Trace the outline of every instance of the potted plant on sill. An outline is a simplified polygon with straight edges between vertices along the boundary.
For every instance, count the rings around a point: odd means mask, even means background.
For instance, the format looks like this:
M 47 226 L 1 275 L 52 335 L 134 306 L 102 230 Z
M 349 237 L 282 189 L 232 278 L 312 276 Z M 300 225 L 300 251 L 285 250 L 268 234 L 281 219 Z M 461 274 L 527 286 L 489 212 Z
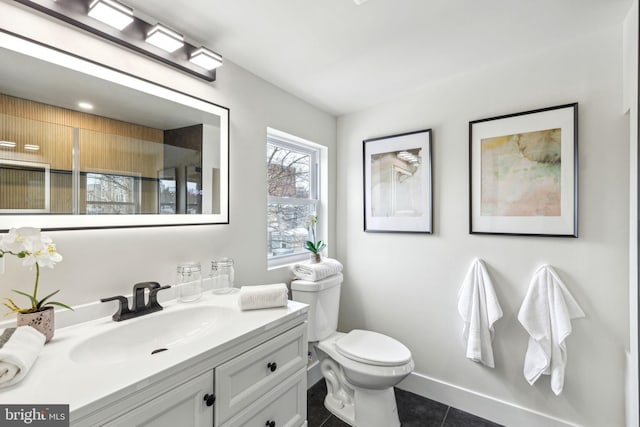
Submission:
M 318 215 L 313 215 L 308 223 L 312 237 L 312 241 L 307 240 L 304 247 L 312 253 L 311 258 L 311 263 L 321 263 L 321 252 L 326 246 L 325 242 L 321 240 L 316 241 L 316 225 L 318 221 Z
M 49 300 L 60 291 L 57 290 L 38 300 L 38 289 L 41 267 L 53 267 L 56 263 L 62 261 L 62 256 L 58 253 L 55 245 L 49 237 L 42 235 L 39 229 L 28 227 L 10 229 L 9 233 L 2 236 L 0 243 L 0 259 L 7 255 L 13 255 L 22 260 L 22 266 L 35 267 L 36 273 L 34 288 L 32 294 L 14 289 L 12 291 L 29 299 L 30 305 L 23 308 L 19 306 L 10 298 L 5 298 L 2 304 L 17 315 L 17 326 L 28 325 L 33 327 L 45 335 L 47 343 L 54 335 L 54 306 L 70 309 L 72 308 L 60 302 Z

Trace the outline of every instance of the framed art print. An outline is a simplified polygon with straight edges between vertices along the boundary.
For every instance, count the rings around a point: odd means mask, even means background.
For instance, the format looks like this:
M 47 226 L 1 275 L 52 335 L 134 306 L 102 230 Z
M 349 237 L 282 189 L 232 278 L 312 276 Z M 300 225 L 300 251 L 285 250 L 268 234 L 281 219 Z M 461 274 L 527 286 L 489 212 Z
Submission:
M 558 106 L 474 121 L 469 123 L 470 177 L 470 233 L 577 237 L 577 199 L 578 103 Z
M 417 131 L 370 139 L 363 141 L 364 187 L 364 232 L 387 232 L 432 233 L 432 152 L 431 129 Z

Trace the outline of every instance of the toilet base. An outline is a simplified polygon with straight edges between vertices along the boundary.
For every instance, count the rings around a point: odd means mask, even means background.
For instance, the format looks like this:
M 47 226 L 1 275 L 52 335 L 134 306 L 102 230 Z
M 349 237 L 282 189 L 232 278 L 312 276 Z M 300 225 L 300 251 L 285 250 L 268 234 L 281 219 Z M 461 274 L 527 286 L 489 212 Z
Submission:
M 354 388 L 353 401 L 347 401 L 337 398 L 330 393 L 328 393 L 324 401 L 325 407 L 334 415 L 346 423 L 354 427 L 400 427 L 394 390 L 392 387 L 381 390 L 372 390 L 368 389 Z
M 343 421 L 351 426 L 355 426 L 355 415 L 353 402 L 349 403 L 346 403 L 334 398 L 331 394 L 327 394 L 324 400 L 324 404 L 327 409 L 334 415 Z

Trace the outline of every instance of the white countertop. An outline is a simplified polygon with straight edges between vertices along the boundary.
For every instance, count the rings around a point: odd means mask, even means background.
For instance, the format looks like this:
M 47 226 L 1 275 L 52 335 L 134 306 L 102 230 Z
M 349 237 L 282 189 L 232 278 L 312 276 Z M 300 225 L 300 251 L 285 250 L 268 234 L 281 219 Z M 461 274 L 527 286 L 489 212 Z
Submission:
M 225 295 L 204 295 L 198 302 L 184 303 L 173 301 L 163 303 L 163 311 L 116 323 L 109 316 L 56 330 L 54 338 L 45 346 L 28 375 L 23 381 L 11 387 L 0 389 L 0 401 L 4 404 L 70 404 L 71 420 L 82 417 L 131 393 L 144 388 L 155 381 L 179 372 L 202 361 L 219 357 L 219 364 L 229 357 L 231 349 L 255 345 L 251 341 L 266 331 L 304 320 L 307 312 L 307 305 L 290 300 L 287 307 L 242 311 L 238 307 L 238 293 Z M 120 359 L 108 362 L 74 361 L 71 356 L 73 349 L 87 339 L 115 328 L 123 328 L 143 319 L 181 310 L 191 310 L 196 307 L 205 307 L 214 310 L 220 309 L 221 315 L 215 322 L 215 328 L 200 334 L 189 342 L 176 345 L 164 345 L 168 350 L 154 355 L 137 352 L 124 360 Z M 151 337 L 140 337 L 141 340 L 152 339 L 160 344 L 163 334 L 159 333 Z

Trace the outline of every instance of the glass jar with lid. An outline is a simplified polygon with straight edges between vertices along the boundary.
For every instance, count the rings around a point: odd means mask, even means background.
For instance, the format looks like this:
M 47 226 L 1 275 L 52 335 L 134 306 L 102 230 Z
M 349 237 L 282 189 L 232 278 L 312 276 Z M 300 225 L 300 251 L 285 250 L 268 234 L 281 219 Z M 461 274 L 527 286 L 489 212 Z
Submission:
M 180 301 L 185 302 L 197 301 L 202 296 L 202 283 L 201 266 L 199 262 L 189 262 L 178 265 L 177 272 L 176 285 L 178 289 L 178 296 Z
M 212 286 L 212 292 L 215 294 L 226 294 L 234 291 L 234 262 L 232 258 L 219 258 L 221 259 L 211 261 L 211 275 L 210 275 Z

